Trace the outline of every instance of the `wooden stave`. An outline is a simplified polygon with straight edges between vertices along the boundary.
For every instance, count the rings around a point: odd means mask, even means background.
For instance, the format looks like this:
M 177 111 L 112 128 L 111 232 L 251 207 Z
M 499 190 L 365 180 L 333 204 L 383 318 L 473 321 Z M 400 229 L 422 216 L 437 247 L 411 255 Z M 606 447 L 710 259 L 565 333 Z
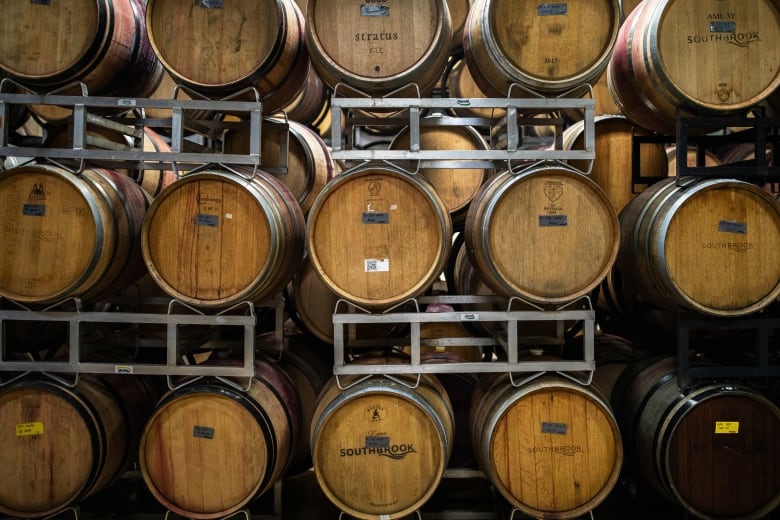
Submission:
M 375 309 L 391 307 L 413 297 L 418 296 L 428 289 L 443 270 L 451 248 L 452 225 L 446 206 L 430 184 L 421 178 L 409 175 L 393 167 L 387 166 L 373 166 L 369 165 L 355 169 L 346 174 L 337 175 L 327 184 L 315 201 L 307 218 L 307 234 L 308 256 L 317 273 L 325 284 L 338 296 L 358 305 Z M 323 265 L 317 242 L 317 228 L 320 224 L 317 220 L 320 213 L 327 204 L 330 197 L 341 189 L 349 189 L 348 184 L 373 176 L 383 180 L 397 181 L 421 197 L 435 219 L 438 228 L 436 252 L 431 255 L 435 258 L 425 267 L 426 272 L 405 287 L 392 287 L 392 294 L 387 293 L 378 296 L 358 294 L 342 287 L 332 279 L 332 275 Z
M 667 16 L 667 9 L 678 0 L 664 0 L 660 2 L 642 2 L 628 15 L 619 35 L 608 69 L 608 83 L 621 112 L 641 126 L 654 131 L 674 135 L 677 113 L 684 115 L 720 115 L 737 113 L 762 102 L 780 83 L 780 74 L 776 74 L 775 78 L 768 84 L 761 86 L 755 95 L 729 102 L 719 103 L 696 98 L 696 92 L 689 92 L 677 84 L 676 78 L 670 77 L 658 47 L 658 36 L 661 20 Z M 705 5 L 701 16 L 710 12 Z M 780 16 L 780 10 L 775 15 Z
M 143 256 L 148 270 L 159 286 L 171 296 L 196 306 L 211 308 L 221 308 L 245 301 L 259 301 L 283 289 L 303 259 L 305 222 L 299 205 L 288 188 L 271 175 L 260 172 L 251 179 L 219 170 L 208 170 L 185 176 L 174 183 L 154 200 L 145 218 L 141 234 Z M 159 208 L 170 195 L 190 182 L 198 182 L 202 180 L 221 182 L 243 188 L 243 193 L 260 207 L 269 225 L 267 229 L 272 248 L 261 271 L 243 287 L 239 287 L 230 295 L 214 297 L 200 297 L 187 288 L 187 293 L 183 292 L 184 288 L 165 280 L 165 276 L 156 265 L 155 252 L 150 235 L 153 231 L 153 220 Z M 195 293 L 203 288 L 193 287 Z
M 547 375 L 523 385 L 515 386 L 507 374 L 497 374 L 483 377 L 476 387 L 469 412 L 474 450 L 478 463 L 491 482 L 506 500 L 514 507 L 525 514 L 541 518 L 562 519 L 575 518 L 592 510 L 606 498 L 617 483 L 623 460 L 623 445 L 620 431 L 609 404 L 601 395 L 597 389 L 581 385 L 559 375 Z M 523 496 L 517 496 L 497 474 L 491 459 L 491 444 L 495 427 L 518 401 L 548 389 L 569 392 L 595 404 L 603 414 L 613 437 L 614 457 L 609 475 L 603 479 L 601 487 L 586 500 L 581 500 L 567 509 L 542 509 L 526 501 Z
M 38 164 L 33 164 L 15 168 L 6 172 L 4 179 L 9 179 L 15 176 L 42 176 L 73 190 L 79 195 L 94 226 L 94 235 L 89 256 L 78 266 L 80 273 L 71 273 L 72 278 L 55 280 L 59 285 L 38 294 L 11 288 L 3 288 L 3 294 L 10 299 L 30 303 L 52 303 L 68 297 L 83 297 L 87 299 L 96 299 L 119 289 L 123 283 L 131 283 L 133 279 L 142 274 L 141 269 L 136 262 L 135 251 L 137 244 L 136 227 L 144 217 L 146 202 L 139 187 L 115 172 L 100 168 L 88 168 L 79 175 L 74 175 L 61 167 Z M 124 258 L 116 258 L 117 252 L 124 254 Z M 62 259 L 63 252 L 52 255 Z
M 780 412 L 775 405 L 754 389 L 744 384 L 714 380 L 705 380 L 684 391 L 678 387 L 676 359 L 670 356 L 653 356 L 630 365 L 618 378 L 613 395 L 613 404 L 624 438 L 627 455 L 642 478 L 664 497 L 680 505 L 687 511 L 701 518 L 742 518 L 754 520 L 765 517 L 780 504 L 780 488 L 775 492 L 775 496 L 750 511 L 744 510 L 737 513 L 721 511 L 707 511 L 693 504 L 692 488 L 681 489 L 670 466 L 674 462 L 670 443 L 687 414 L 699 407 L 707 406 L 707 402 L 721 398 L 732 399 L 745 399 L 757 403 L 780 419 Z M 728 498 L 734 491 L 733 486 L 742 486 L 741 481 L 725 476 L 722 483 L 731 486 L 731 492 L 726 494 L 708 487 L 709 492 L 714 492 L 713 497 Z M 690 451 L 681 456 L 687 460 L 700 452 Z M 694 490 L 705 484 L 700 482 L 694 485 Z M 755 484 L 746 484 L 751 488 Z M 708 453 L 714 456 L 713 450 Z
M 264 55 L 255 55 L 252 67 L 241 71 L 231 70 L 234 77 L 212 76 L 208 73 L 203 78 L 203 71 L 190 72 L 181 70 L 193 62 L 192 58 L 171 57 L 164 47 L 169 42 L 162 41 L 155 35 L 168 32 L 172 22 L 179 27 L 185 27 L 184 19 L 172 20 L 160 13 L 171 12 L 160 5 L 166 0 L 150 0 L 147 7 L 146 24 L 152 47 L 159 60 L 175 81 L 207 95 L 220 96 L 237 94 L 247 89 L 256 89 L 267 113 L 281 109 L 292 101 L 303 86 L 308 70 L 308 57 L 303 38 L 305 22 L 298 6 L 291 0 L 271 0 L 275 8 L 273 14 L 278 22 L 272 26 L 280 28 L 276 40 L 268 48 L 261 51 Z M 249 59 L 241 60 L 242 67 L 250 65 Z M 229 8 L 240 9 L 241 4 L 234 4 Z M 198 28 L 193 26 L 193 33 L 198 34 Z M 245 20 L 250 18 L 244 13 Z
M 87 434 L 87 438 L 80 438 L 91 445 L 87 452 L 75 450 L 71 444 L 62 452 L 67 455 L 75 454 L 78 458 L 70 461 L 60 459 L 60 463 L 55 463 L 48 458 L 43 463 L 50 463 L 51 467 L 39 473 L 55 478 L 59 473 L 58 482 L 65 480 L 64 470 L 68 472 L 77 467 L 77 462 L 88 465 L 88 473 L 73 475 L 80 478 L 67 495 L 53 496 L 47 493 L 44 506 L 29 507 L 31 487 L 25 487 L 21 501 L 24 505 L 0 504 L 0 511 L 13 516 L 38 518 L 50 516 L 87 498 L 104 489 L 119 477 L 127 466 L 133 444 L 137 439 L 132 438 L 133 432 L 125 428 L 130 425 L 127 405 L 138 402 L 132 399 L 123 400 L 105 381 L 89 375 L 82 375 L 77 386 L 73 388 L 51 380 L 37 379 L 19 380 L 6 387 L 2 392 L 9 394 L 18 392 L 52 396 L 76 414 L 70 424 L 75 424 L 76 416 L 80 418 L 85 428 L 82 432 Z M 54 432 L 44 424 L 44 435 L 52 436 Z M 52 482 L 43 489 L 32 486 L 32 490 L 51 490 Z
M 765 192 L 744 181 L 728 179 L 705 179 L 693 184 L 687 194 L 683 187 L 678 188 L 676 178 L 669 178 L 648 188 L 629 204 L 620 215 L 621 239 L 622 247 L 617 261 L 625 285 L 640 295 L 648 302 L 660 308 L 671 309 L 684 307 L 706 315 L 721 317 L 731 317 L 747 315 L 767 306 L 780 294 L 780 280 L 761 297 L 755 297 L 741 305 L 728 307 L 699 301 L 683 292 L 667 269 L 663 235 L 679 209 L 691 198 L 711 190 L 735 188 L 757 198 L 765 203 L 770 210 L 780 211 L 776 200 Z M 680 186 L 687 186 L 684 181 Z
M 317 30 L 316 14 L 318 5 L 316 0 L 308 1 L 306 17 L 306 41 L 312 63 L 323 81 L 335 92 L 339 86 L 344 90 L 351 90 L 375 96 L 385 96 L 413 85 L 417 86 L 417 95 L 428 95 L 439 81 L 449 57 L 452 37 L 452 20 L 445 0 L 429 0 L 436 8 L 436 28 L 432 39 L 433 43 L 413 65 L 409 66 L 397 73 L 387 76 L 372 77 L 365 73 L 349 71 L 345 65 L 334 59 L 326 51 Z
M 321 489 L 329 500 L 341 510 L 357 518 L 365 520 L 373 520 L 379 517 L 391 520 L 401 519 L 418 509 L 430 498 L 438 486 L 451 453 L 454 430 L 454 413 L 445 389 L 435 376 L 428 374 L 422 374 L 418 385 L 414 386 L 418 378 L 402 374 L 397 377 L 399 382 L 380 376 L 373 376 L 367 379 L 359 376 L 348 376 L 339 382 L 334 377 L 328 382 L 318 398 L 312 422 L 310 434 L 315 474 Z M 344 405 L 349 405 L 351 400 L 360 399 L 366 395 L 385 396 L 406 400 L 416 405 L 426 418 L 430 419 L 439 435 L 440 449 L 436 455 L 437 465 L 427 487 L 418 496 L 406 496 L 406 504 L 401 508 L 385 505 L 372 513 L 363 509 L 370 504 L 361 504 L 356 496 L 351 504 L 340 499 L 331 488 L 326 478 L 321 475 L 323 466 L 319 461 L 320 437 L 326 421 Z M 377 359 L 365 359 L 356 362 L 379 363 L 398 363 L 398 358 L 381 358 Z
M 611 53 L 617 38 L 621 15 L 618 0 L 609 0 L 608 10 L 612 12 L 608 42 L 601 50 L 599 56 L 594 58 L 590 67 L 584 67 L 565 77 L 546 79 L 539 74 L 533 74 L 522 69 L 512 63 L 491 30 L 495 28 L 494 12 L 495 0 L 475 0 L 469 13 L 464 30 L 464 54 L 475 83 L 490 97 L 503 97 L 509 94 L 511 84 L 516 84 L 533 92 L 550 93 L 558 93 L 574 89 L 597 79 L 608 64 Z M 511 93 L 516 96 L 525 97 L 529 94 L 515 90 Z
M 237 511 L 253 500 L 268 492 L 284 473 L 292 459 L 294 448 L 301 433 L 301 410 L 297 392 L 289 376 L 276 364 L 256 357 L 255 362 L 255 374 L 248 390 L 223 382 L 212 380 L 197 382 L 172 390 L 162 397 L 144 429 L 139 445 L 139 463 L 143 479 L 154 498 L 172 512 L 197 520 L 224 518 Z M 202 503 L 197 510 L 194 503 L 181 503 L 194 501 L 195 497 L 173 497 L 166 486 L 174 485 L 173 479 L 167 483 L 159 482 L 160 478 L 167 478 L 152 465 L 159 459 L 152 456 L 156 440 L 154 431 L 161 415 L 184 400 L 200 398 L 210 399 L 216 398 L 218 403 L 234 405 L 240 408 L 248 421 L 233 422 L 233 426 L 241 427 L 251 423 L 259 430 L 262 441 L 264 467 L 246 487 L 241 495 L 236 494 L 231 503 Z M 233 462 L 247 471 L 247 458 L 235 458 Z M 226 474 L 219 482 L 223 485 L 231 476 Z M 185 469 L 182 473 L 186 480 L 188 473 Z M 219 416 L 226 417 L 225 408 Z M 202 421 L 200 415 L 192 420 Z M 216 449 L 226 449 L 224 444 Z M 198 415 L 207 413 L 199 410 Z M 192 453 L 186 460 L 192 460 Z M 221 495 L 217 501 L 223 501 Z M 195 478 L 200 478 L 199 472 Z
M 619 225 L 618 218 L 611 203 L 601 188 L 587 177 L 566 168 L 554 167 L 538 167 L 517 175 L 505 172 L 494 177 L 484 184 L 482 189 L 473 200 L 466 217 L 465 228 L 466 246 L 470 261 L 482 281 L 497 294 L 507 296 L 521 296 L 533 302 L 544 304 L 569 302 L 589 293 L 598 286 L 605 277 L 618 256 L 619 240 Z M 578 288 L 557 294 L 537 288 L 527 288 L 519 286 L 516 280 L 511 280 L 501 273 L 489 243 L 488 224 L 493 219 L 494 207 L 501 202 L 501 198 L 515 185 L 537 177 L 542 178 L 548 174 L 574 181 L 587 188 L 592 195 L 601 202 L 604 217 L 609 221 L 612 228 L 609 250 L 604 256 L 599 272 L 587 280 L 581 280 Z M 558 272 L 552 268 L 552 274 Z

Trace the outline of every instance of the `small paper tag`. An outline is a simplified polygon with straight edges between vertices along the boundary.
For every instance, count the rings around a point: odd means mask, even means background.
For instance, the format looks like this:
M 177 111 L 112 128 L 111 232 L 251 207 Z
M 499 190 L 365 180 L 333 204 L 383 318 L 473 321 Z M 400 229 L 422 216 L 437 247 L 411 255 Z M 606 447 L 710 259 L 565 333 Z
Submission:
M 196 425 L 193 429 L 193 437 L 206 439 L 211 440 L 214 438 L 215 430 L 214 428 L 204 426 L 200 426 Z
M 365 259 L 365 272 L 389 272 L 389 259 Z
M 41 435 L 44 433 L 44 427 L 42 422 L 34 422 L 30 423 L 22 423 L 16 425 L 16 437 L 28 436 Z
M 717 421 L 715 424 L 715 434 L 739 434 L 739 422 L 735 421 Z

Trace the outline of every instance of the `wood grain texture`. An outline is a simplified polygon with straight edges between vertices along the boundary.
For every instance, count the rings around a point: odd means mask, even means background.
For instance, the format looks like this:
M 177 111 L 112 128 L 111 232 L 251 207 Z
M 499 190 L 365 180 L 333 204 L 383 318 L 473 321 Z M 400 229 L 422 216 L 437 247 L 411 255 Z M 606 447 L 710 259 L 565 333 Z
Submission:
M 742 181 L 727 179 L 706 179 L 692 184 L 690 178 L 679 188 L 675 178 L 670 178 L 654 184 L 627 205 L 620 218 L 622 248 L 617 262 L 626 284 L 651 304 L 666 309 L 687 308 L 711 316 L 737 316 L 749 314 L 770 304 L 780 292 L 780 260 L 776 254 L 780 240 L 780 208 L 776 199 L 758 187 Z
M 780 455 L 776 441 L 780 424 L 780 409 L 749 386 L 737 384 L 721 384 L 705 381 L 685 392 L 678 387 L 676 373 L 676 360 L 671 357 L 654 357 L 633 365 L 627 369 L 618 381 L 621 391 L 615 394 L 616 410 L 622 431 L 634 432 L 626 441 L 626 449 L 634 461 L 639 472 L 662 494 L 681 505 L 685 510 L 701 518 L 763 518 L 780 504 L 780 475 L 777 471 Z
M 71 297 L 82 297 L 87 300 L 107 295 L 142 275 L 143 269 L 137 262 L 140 249 L 139 237 L 147 202 L 141 189 L 129 179 L 110 170 L 88 168 L 78 176 L 56 166 L 28 165 L 7 171 L 0 178 L 0 192 L 5 203 L 0 213 L 4 225 L 2 231 L 4 250 L 0 256 L 0 290 L 5 297 L 25 302 L 48 303 Z
M 305 215 L 310 209 L 314 201 L 326 184 L 334 175 L 335 167 L 331 153 L 322 138 L 313 130 L 302 123 L 292 120 L 285 120 L 278 118 L 266 118 L 262 125 L 260 140 L 261 168 L 267 169 L 278 168 L 285 162 L 287 171 L 272 174 L 287 186 L 295 196 Z M 224 149 L 225 153 L 240 154 L 249 152 L 251 135 L 247 127 L 227 133 L 225 137 Z M 287 149 L 287 156 L 282 156 L 285 145 Z
M 435 168 L 422 168 L 418 173 L 427 179 L 444 202 L 454 223 L 464 220 L 466 211 L 471 201 L 482 185 L 493 173 L 493 168 L 447 168 L 446 164 Z M 488 144 L 475 128 L 467 126 L 420 126 L 420 151 L 439 150 L 466 150 L 483 151 L 488 149 Z M 410 131 L 406 128 L 397 134 L 390 145 L 391 150 L 410 150 Z
M 170 295 L 193 305 L 216 308 L 246 301 L 256 301 L 273 295 L 289 282 L 303 258 L 305 222 L 299 205 L 288 188 L 272 176 L 259 172 L 252 180 L 219 170 L 209 170 L 183 177 L 158 196 L 150 208 L 142 230 L 142 250 L 147 267 L 157 283 Z
M 238 510 L 256 496 L 262 495 L 279 479 L 289 462 L 300 428 L 300 403 L 291 382 L 280 369 L 264 361 L 256 360 L 256 375 L 249 390 L 245 392 L 218 382 L 198 382 L 170 392 L 163 397 L 145 429 L 140 443 L 139 462 L 144 480 L 155 499 L 171 511 L 188 518 L 199 519 L 223 518 Z
M 507 375 L 484 377 L 475 391 L 471 414 L 472 436 L 477 459 L 496 489 L 515 507 L 532 517 L 557 519 L 574 518 L 590 511 L 605 499 L 616 483 L 623 461 L 623 449 L 617 423 L 609 406 L 595 390 L 572 382 L 559 376 L 545 376 L 525 385 L 513 387 Z
M 90 376 L 84 376 L 74 389 L 49 380 L 27 380 L 15 383 L 0 392 L 0 417 L 6 426 L 0 435 L 4 449 L 0 453 L 0 461 L 5 469 L 0 477 L 0 511 L 9 515 L 28 518 L 46 517 L 103 489 L 124 470 L 132 443 L 121 404 L 107 386 Z
M 716 0 L 689 1 L 681 0 L 665 0 L 658 2 L 644 2 L 634 9 L 622 26 L 609 67 L 609 85 L 622 112 L 638 124 L 654 131 L 674 133 L 677 110 L 696 115 L 718 115 L 742 110 L 761 102 L 780 85 L 780 7 L 772 0 L 730 3 L 726 5 Z
M 256 87 L 268 113 L 280 109 L 293 99 L 303 86 L 309 65 L 304 43 L 304 22 L 302 14 L 293 0 L 234 1 L 225 3 L 220 7 L 210 7 L 201 3 L 187 6 L 176 0 L 153 0 L 148 3 L 146 19 L 148 34 L 155 52 L 170 74 L 177 80 L 200 92 L 211 94 L 233 94 L 250 87 Z
M 596 80 L 607 65 L 616 40 L 620 22 L 620 12 L 617 0 L 594 0 L 542 4 L 526 0 L 476 0 L 471 8 L 464 30 L 464 53 L 472 76 L 481 89 L 491 97 L 504 97 L 510 84 L 516 83 L 527 89 L 540 92 L 560 92 Z
M 388 307 L 420 294 L 432 284 L 444 268 L 451 246 L 451 223 L 446 206 L 426 180 L 383 166 L 366 166 L 344 175 L 336 176 L 325 188 L 315 202 L 308 216 L 308 253 L 315 270 L 335 294 L 359 305 L 374 308 Z
M 452 449 L 453 411 L 445 390 L 433 376 L 423 375 L 419 386 L 414 389 L 381 376 L 376 376 L 341 391 L 332 379 L 321 394 L 314 415 L 311 433 L 312 456 L 317 479 L 325 495 L 341 510 L 356 518 L 369 520 L 378 518 L 395 519 L 403 518 L 423 505 L 437 488 Z M 411 382 L 408 376 L 400 376 L 407 383 Z
M 618 214 L 629 201 L 633 199 L 643 186 L 633 186 L 632 168 L 634 135 L 647 136 L 648 134 L 644 129 L 634 126 L 628 119 L 621 115 L 603 115 L 595 117 L 594 125 L 595 143 L 595 155 L 589 177 L 604 190 Z M 665 177 L 669 168 L 665 149 L 662 143 L 644 143 L 639 148 L 640 168 L 639 173 L 644 177 Z M 566 128 L 563 133 L 563 148 L 567 150 L 584 150 L 584 121 L 580 120 Z M 588 167 L 587 161 L 567 161 L 570 165 L 582 171 L 586 171 Z
M 325 82 L 332 88 L 339 83 L 375 96 L 383 96 L 411 83 L 416 83 L 424 96 L 429 92 L 439 80 L 448 59 L 452 37 L 452 23 L 446 0 L 390 0 L 378 4 L 352 0 L 312 0 L 308 3 L 306 29 L 307 42 L 312 62 Z
M 585 176 L 561 167 L 542 166 L 517 175 L 505 172 L 488 181 L 472 202 L 465 222 L 465 239 L 470 260 L 483 282 L 500 295 L 522 297 L 542 304 L 569 301 L 586 294 L 598 285 L 610 269 L 618 253 L 619 237 L 619 223 L 614 208 L 601 188 Z
M 163 69 L 150 47 L 144 26 L 145 4 L 142 0 L 75 0 L 77 1 L 44 3 L 16 2 L 5 5 L 0 40 L 0 67 L 24 84 L 51 89 L 63 86 L 74 81 L 81 81 L 86 84 L 90 94 L 144 96 L 151 92 L 161 80 Z

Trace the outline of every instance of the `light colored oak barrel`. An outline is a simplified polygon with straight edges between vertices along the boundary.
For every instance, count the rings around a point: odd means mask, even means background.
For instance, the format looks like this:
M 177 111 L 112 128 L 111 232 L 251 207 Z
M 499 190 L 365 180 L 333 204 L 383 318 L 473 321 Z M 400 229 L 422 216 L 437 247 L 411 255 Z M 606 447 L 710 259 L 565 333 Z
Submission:
M 312 468 L 310 439 L 308 433 L 310 429 L 316 403 L 318 397 L 333 374 L 333 358 L 332 351 L 322 349 L 320 344 L 314 342 L 308 337 L 302 334 L 290 334 L 285 337 L 286 342 L 277 364 L 291 380 L 299 398 L 301 413 L 301 432 L 293 448 L 290 461 L 284 475 L 294 475 Z
M 617 214 L 603 190 L 586 176 L 558 166 L 539 166 L 517 175 L 505 172 L 488 181 L 472 202 L 467 215 L 464 232 L 468 254 L 474 268 L 484 283 L 500 295 L 517 296 L 543 304 L 571 301 L 588 293 L 599 284 L 609 271 L 618 253 L 619 227 Z
M 424 292 L 441 274 L 451 249 L 452 224 L 446 206 L 434 189 L 424 178 L 403 173 L 389 166 L 367 165 L 333 178 L 319 195 L 309 213 L 307 225 L 309 258 L 319 276 L 335 294 L 358 305 L 373 308 L 390 307 Z
M 544 93 L 561 92 L 596 80 L 607 65 L 616 40 L 620 23 L 620 8 L 617 0 L 594 0 L 545 3 L 528 0 L 476 0 L 471 8 L 464 30 L 464 53 L 472 76 L 481 89 L 491 97 L 502 97 L 507 95 L 509 84 L 516 83 L 528 89 Z
M 684 115 L 721 115 L 742 110 L 762 102 L 780 83 L 780 7 L 772 0 L 725 3 L 718 0 L 689 1 L 685 0 L 663 0 L 656 2 L 642 2 L 628 17 L 622 27 L 608 69 L 609 86 L 623 114 L 639 125 L 649 129 L 674 135 L 677 110 Z
M 18 380 L 0 390 L 0 418 L 5 426 L 0 433 L 3 448 L 0 452 L 0 461 L 4 469 L 0 477 L 0 513 L 16 517 L 33 518 L 50 516 L 104 489 L 123 473 L 134 458 L 139 431 L 153 405 L 149 394 L 136 391 L 133 376 L 124 376 L 119 386 L 113 387 L 104 379 L 82 374 L 77 385 L 71 387 L 47 378 Z
M 272 174 L 288 187 L 295 196 L 305 215 L 310 209 L 315 199 L 329 180 L 334 176 L 335 166 L 331 153 L 325 142 L 314 130 L 299 122 L 292 120 L 283 120 L 279 118 L 266 118 L 262 124 L 261 133 L 260 152 L 261 168 L 276 168 L 286 161 L 287 171 Z M 251 135 L 247 127 L 226 133 L 224 147 L 225 152 L 239 154 L 249 152 Z M 285 144 L 287 148 L 287 156 L 282 157 Z
M 686 308 L 712 316 L 741 316 L 757 311 L 772 302 L 780 293 L 780 257 L 776 254 L 780 241 L 780 206 L 777 200 L 760 188 L 747 182 L 729 179 L 705 179 L 695 182 L 690 178 L 682 178 L 680 187 L 674 178 L 668 178 L 653 185 L 628 204 L 620 216 L 621 250 L 617 261 L 624 283 L 647 302 L 661 308 Z
M 512 386 L 507 374 L 484 376 L 475 390 L 470 416 L 474 448 L 478 462 L 490 481 L 511 505 L 529 516 L 554 519 L 575 518 L 592 510 L 608 496 L 617 481 L 624 458 L 620 432 L 610 406 L 594 388 L 581 385 L 557 375 L 547 375 L 521 386 Z
M 322 80 L 314 67 L 310 64 L 306 78 L 302 89 L 297 96 L 282 109 L 290 120 L 296 121 L 316 129 L 326 118 L 329 114 L 330 110 L 330 99 L 331 91 Z
M 250 179 L 218 169 L 212 169 L 186 175 L 175 182 L 155 198 L 144 221 L 141 238 L 144 261 L 154 280 L 171 296 L 191 305 L 213 308 L 224 307 L 245 301 L 259 301 L 281 290 L 290 280 L 302 261 L 305 242 L 305 222 L 300 206 L 288 188 L 276 178 L 261 171 Z
M 303 331 L 328 344 L 332 345 L 334 341 L 334 333 L 333 316 L 339 297 L 323 281 L 316 271 L 307 257 L 304 261 L 302 267 L 294 274 L 289 293 L 289 299 L 292 315 Z M 373 322 L 363 324 L 348 325 L 343 328 L 347 339 L 362 339 L 391 337 L 398 328 L 398 324 Z
M 631 366 L 621 376 L 618 382 L 621 392 L 616 394 L 615 412 L 625 436 L 626 457 L 634 461 L 633 467 L 658 491 L 697 517 L 707 519 L 724 518 L 758 519 L 767 517 L 780 503 L 780 477 L 776 470 L 780 461 L 780 449 L 777 442 L 780 426 L 780 410 L 756 390 L 743 383 L 704 381 L 684 391 L 678 385 L 676 361 L 673 357 L 649 358 Z
M 144 97 L 153 91 L 162 78 L 163 69 L 151 48 L 145 28 L 144 20 L 146 5 L 142 0 L 74 0 L 66 2 L 11 2 L 4 6 L 0 36 L 0 67 L 10 76 L 33 89 L 52 90 L 75 81 L 85 82 L 91 95 L 127 96 Z
M 287 375 L 278 367 L 263 360 L 255 359 L 255 375 L 248 391 L 217 380 L 202 380 L 186 385 L 163 396 L 145 429 L 140 443 L 139 463 L 144 481 L 154 498 L 172 512 L 191 519 L 214 519 L 229 516 L 269 490 L 282 475 L 289 462 L 300 431 L 300 402 L 294 387 Z
M 298 93 L 304 84 L 309 64 L 304 41 L 304 17 L 293 0 L 250 0 L 203 2 L 190 6 L 182 5 L 179 0 L 149 0 L 147 8 L 146 21 L 148 32 L 154 51 L 173 78 L 179 82 L 205 94 L 224 97 L 253 86 L 258 91 L 266 114 L 286 106 Z
M 463 99 L 482 98 L 487 97 L 480 89 L 474 80 L 469 70 L 468 65 L 465 59 L 460 58 L 451 65 L 443 79 L 443 87 L 444 97 Z M 464 103 L 464 106 L 451 109 L 453 115 L 464 117 L 500 118 L 504 114 L 504 110 L 496 110 L 492 108 L 474 108 Z
M 3 250 L 0 254 L 0 294 L 12 300 L 31 303 L 51 303 L 70 297 L 78 297 L 90 302 L 110 294 L 141 276 L 144 270 L 140 252 L 140 233 L 148 202 L 141 188 L 130 179 L 113 171 L 99 168 L 88 168 L 78 175 L 56 166 L 33 164 L 12 169 L 0 174 L 0 197 L 4 201 L 0 213 Z
M 493 173 L 493 168 L 448 168 L 446 161 L 441 166 L 420 169 L 418 173 L 428 180 L 445 203 L 454 223 L 462 222 L 471 201 L 482 185 Z M 436 126 L 420 126 L 419 149 L 424 151 L 469 150 L 477 152 L 487 150 L 490 146 L 473 126 Z M 398 133 L 390 145 L 390 150 L 410 150 L 409 128 L 405 128 Z M 432 115 L 433 121 L 441 116 Z
M 623 115 L 601 115 L 595 117 L 594 125 L 595 143 L 595 155 L 589 177 L 604 190 L 618 214 L 627 203 L 635 197 L 642 187 L 633 185 L 632 168 L 634 136 L 648 136 L 647 131 L 634 125 Z M 639 150 L 640 176 L 660 178 L 667 176 L 668 166 L 667 154 L 662 143 L 642 143 Z M 580 120 L 566 128 L 563 133 L 563 150 L 584 150 L 585 133 L 584 121 Z M 574 160 L 566 163 L 582 171 L 586 171 L 588 166 L 587 161 L 579 161 Z
M 668 166 L 668 176 L 672 177 L 678 175 L 677 154 L 676 146 L 669 146 L 666 150 Z M 717 166 L 723 163 L 721 160 L 713 151 L 708 150 L 704 150 L 703 154 L 704 162 L 702 166 L 707 167 Z M 687 166 L 692 167 L 698 166 L 698 151 L 695 146 L 691 146 L 686 152 L 686 162 Z
M 138 170 L 134 177 L 136 181 L 147 194 L 153 198 L 160 194 L 163 190 L 176 181 L 177 177 L 173 170 L 160 169 L 155 168 L 143 169 Z M 142 150 L 149 152 L 171 152 L 170 144 L 155 130 L 150 127 L 143 127 Z
M 423 96 L 429 93 L 440 79 L 449 56 L 452 33 L 452 24 L 446 0 L 391 0 L 373 3 L 336 0 L 310 0 L 307 11 L 306 36 L 311 60 L 323 80 L 332 88 L 339 83 L 373 96 L 383 96 L 412 83 L 417 84 Z
M 359 382 L 352 376 L 340 377 L 344 390 L 340 390 L 334 378 L 328 383 L 319 398 L 312 423 L 311 436 L 312 455 L 315 473 L 321 489 L 330 501 L 352 517 L 362 519 L 399 519 L 417 510 L 431 497 L 440 482 L 451 452 L 454 428 L 452 407 L 445 389 L 433 376 L 422 374 L 418 387 L 412 388 L 417 377 L 402 375 L 395 381 L 378 375 Z
M 452 29 L 451 54 L 455 54 L 461 50 L 463 43 L 463 32 L 468 14 L 473 3 L 473 0 L 447 0 L 447 5 L 450 13 Z

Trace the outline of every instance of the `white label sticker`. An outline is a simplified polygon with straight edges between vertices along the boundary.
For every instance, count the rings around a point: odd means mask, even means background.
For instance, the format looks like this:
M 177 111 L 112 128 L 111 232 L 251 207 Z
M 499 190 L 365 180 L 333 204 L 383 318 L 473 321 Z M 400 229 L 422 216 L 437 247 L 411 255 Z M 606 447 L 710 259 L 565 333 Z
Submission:
M 389 272 L 389 259 L 365 259 L 365 272 Z
M 225 215 L 225 219 L 233 219 L 233 217 L 232 213 L 226 213 Z

